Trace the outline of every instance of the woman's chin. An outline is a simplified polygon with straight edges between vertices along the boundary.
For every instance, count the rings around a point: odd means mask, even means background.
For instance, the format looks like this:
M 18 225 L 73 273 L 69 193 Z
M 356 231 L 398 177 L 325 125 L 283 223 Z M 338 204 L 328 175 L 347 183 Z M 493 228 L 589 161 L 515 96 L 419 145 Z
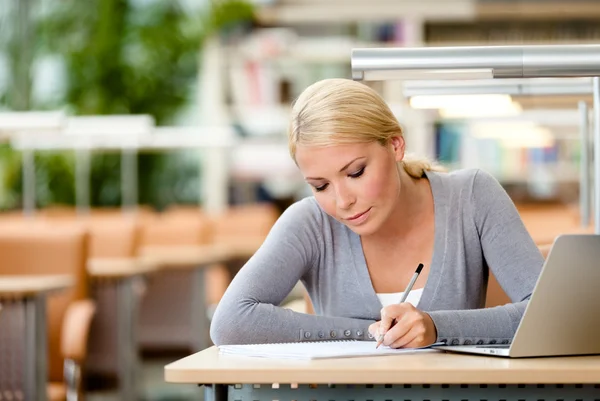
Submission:
M 369 223 L 359 225 L 355 225 L 344 223 L 349 229 L 355 233 L 360 236 L 368 236 L 372 234 L 376 231 L 376 227 L 371 223 L 373 222 L 367 222 Z

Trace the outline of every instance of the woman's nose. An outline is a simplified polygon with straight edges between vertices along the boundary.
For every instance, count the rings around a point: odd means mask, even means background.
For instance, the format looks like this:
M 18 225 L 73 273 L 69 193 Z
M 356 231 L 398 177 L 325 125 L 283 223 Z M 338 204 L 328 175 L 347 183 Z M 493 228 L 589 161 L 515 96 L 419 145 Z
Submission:
M 336 203 L 339 209 L 347 209 L 351 207 L 355 202 L 355 198 L 351 191 L 341 186 L 336 189 Z

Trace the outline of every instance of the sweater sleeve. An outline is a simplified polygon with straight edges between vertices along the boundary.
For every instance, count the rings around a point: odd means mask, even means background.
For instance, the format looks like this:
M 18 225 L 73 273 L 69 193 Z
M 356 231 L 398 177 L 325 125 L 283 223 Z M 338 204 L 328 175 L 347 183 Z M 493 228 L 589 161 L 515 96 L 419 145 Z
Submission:
M 316 204 L 306 198 L 289 207 L 276 222 L 261 247 L 249 260 L 233 279 L 217 307 L 211 323 L 210 333 L 212 341 L 217 345 L 232 344 L 272 343 L 329 340 L 342 338 L 364 340 L 368 335 L 368 326 L 374 321 L 341 317 L 318 316 L 294 312 L 279 306 L 300 279 L 314 273 L 319 268 L 322 221 Z
M 543 257 L 524 225 L 514 204 L 504 189 L 494 177 L 479 169 L 475 174 L 470 199 L 465 199 L 471 206 L 475 224 L 479 235 L 480 244 L 485 261 L 503 289 L 510 298 L 512 303 L 491 308 L 468 310 L 429 312 L 438 330 L 438 341 L 443 341 L 455 345 L 472 343 L 476 341 L 487 343 L 509 343 L 513 338 L 524 312 L 544 262 Z

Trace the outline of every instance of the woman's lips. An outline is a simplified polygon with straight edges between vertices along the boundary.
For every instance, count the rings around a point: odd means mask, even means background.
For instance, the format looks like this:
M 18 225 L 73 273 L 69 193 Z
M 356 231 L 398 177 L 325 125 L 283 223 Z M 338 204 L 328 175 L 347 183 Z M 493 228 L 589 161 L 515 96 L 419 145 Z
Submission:
M 368 212 L 372 209 L 370 208 L 365 211 L 361 213 L 355 215 L 345 219 L 346 220 L 354 223 L 361 222 L 368 217 Z

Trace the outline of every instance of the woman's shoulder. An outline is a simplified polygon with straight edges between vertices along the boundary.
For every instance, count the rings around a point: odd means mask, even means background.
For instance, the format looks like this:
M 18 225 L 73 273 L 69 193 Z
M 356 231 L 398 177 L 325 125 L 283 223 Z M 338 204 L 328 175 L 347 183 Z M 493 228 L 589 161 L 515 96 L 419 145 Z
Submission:
M 470 168 L 466 169 L 460 169 L 449 172 L 436 172 L 427 174 L 435 194 L 446 199 L 443 201 L 453 206 L 465 205 L 469 204 L 476 208 L 494 202 L 496 198 L 503 195 L 504 189 L 499 182 L 493 175 L 486 171 L 478 168 Z
M 316 218 L 320 217 L 322 211 L 317 202 L 314 196 L 309 196 L 296 201 L 286 208 L 282 215 L 290 215 L 294 217 L 312 218 Z
M 430 179 L 434 177 L 456 193 L 472 192 L 473 190 L 477 190 L 481 187 L 494 186 L 499 184 L 496 178 L 492 175 L 484 170 L 477 168 L 467 168 L 463 169 L 459 169 L 448 172 L 428 172 L 428 176 Z
M 312 229 L 321 229 L 327 220 L 327 217 L 318 204 L 313 196 L 309 196 L 301 199 L 295 202 L 286 208 L 279 219 L 278 223 L 287 226 L 292 225 L 296 227 L 302 227 Z

